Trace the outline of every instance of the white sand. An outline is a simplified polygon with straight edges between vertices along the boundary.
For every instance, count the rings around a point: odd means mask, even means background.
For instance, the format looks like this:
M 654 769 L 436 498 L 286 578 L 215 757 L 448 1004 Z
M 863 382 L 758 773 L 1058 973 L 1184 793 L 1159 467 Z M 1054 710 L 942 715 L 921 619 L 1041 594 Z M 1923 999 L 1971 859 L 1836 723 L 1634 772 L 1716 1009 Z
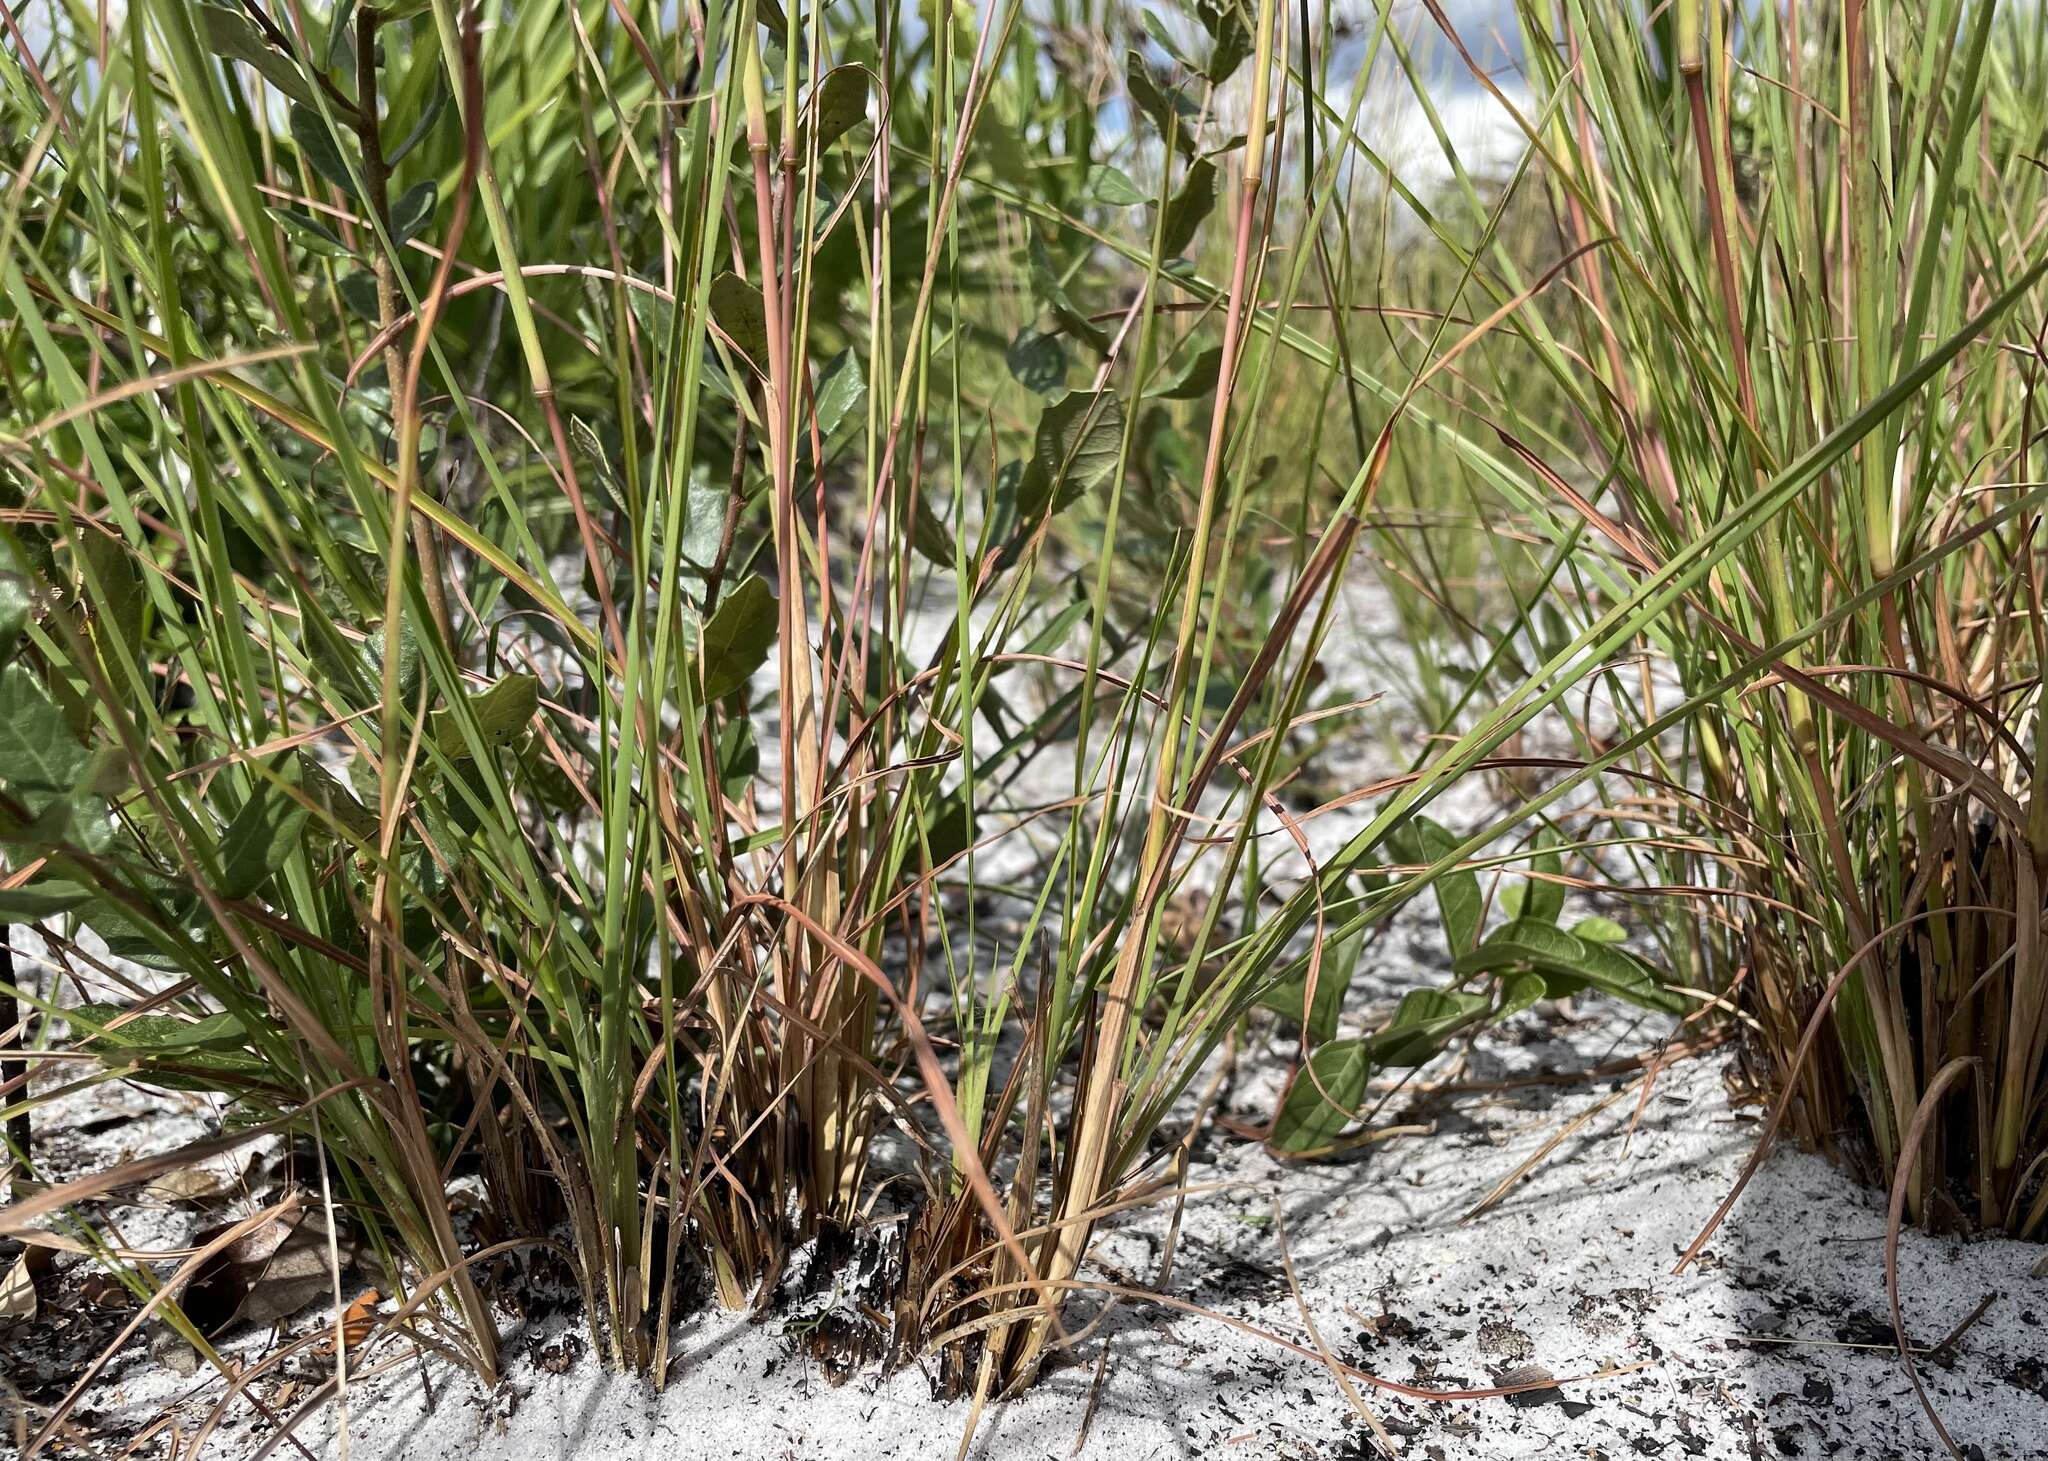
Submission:
M 1448 1389 L 1487 1386 L 1518 1365 L 1541 1364 L 1561 1378 L 1621 1366 L 1626 1374 L 1569 1384 L 1540 1401 L 1428 1402 L 1369 1392 L 1366 1401 L 1406 1455 L 1425 1458 L 1891 1456 L 1940 1455 L 1886 1338 L 1881 1201 L 1818 1159 L 1786 1152 L 1773 1159 L 1696 1269 L 1675 1279 L 1670 1265 L 1737 1172 L 1755 1134 L 1754 1114 L 1731 1111 L 1718 1054 L 1664 1072 L 1632 1136 L 1633 1094 L 1596 1113 L 1500 1204 L 1468 1224 L 1459 1216 L 1561 1128 L 1632 1078 L 1434 1102 L 1435 1136 L 1387 1140 L 1348 1163 L 1283 1167 L 1252 1144 L 1221 1136 L 1201 1144 L 1190 1181 L 1231 1185 L 1189 1200 L 1169 1294 L 1304 1344 L 1311 1342 L 1285 1274 L 1276 1224 L 1285 1225 L 1304 1302 L 1341 1360 L 1396 1381 Z M 903 1458 L 952 1455 L 968 1419 L 966 1404 L 938 1402 L 918 1368 L 834 1386 L 782 1334 L 783 1322 L 710 1312 L 682 1326 L 677 1375 L 664 1394 L 601 1369 L 578 1322 L 559 1320 L 507 1339 L 508 1379 L 494 1395 L 439 1364 L 405 1362 L 350 1393 L 347 1454 L 358 1460 L 463 1456 L 478 1461 L 608 1461 L 624 1457 Z M 993 1458 L 1339 1457 L 1376 1455 L 1365 1428 L 1324 1367 L 1206 1317 L 1126 1303 L 1082 1350 L 1024 1398 L 986 1413 L 971 1454 Z M 2041 1250 L 2007 1241 L 1954 1242 L 1910 1234 L 1901 1251 L 1909 1333 L 1933 1347 L 1989 1293 L 1994 1302 L 1942 1361 L 1922 1361 L 1929 1390 L 1959 1442 L 2004 1461 L 2048 1455 L 2048 1281 L 2028 1275 Z M 1604 1004 L 1576 1019 L 1538 1010 L 1478 1043 L 1464 1078 L 1489 1081 L 1592 1064 L 1646 1048 L 1652 1031 Z M 188 1436 L 224 1389 L 217 1377 L 179 1381 L 138 1346 L 84 1410 L 103 1441 L 136 1432 L 175 1399 Z M 1096 1245 L 1097 1275 L 1142 1283 L 1154 1276 L 1169 1214 L 1145 1210 L 1119 1221 Z M 230 1408 L 206 1455 L 247 1458 L 270 1434 L 244 1400 Z M 310 1361 L 253 1387 L 286 1409 L 329 1369 Z M 315 1454 L 341 1454 L 332 1409 L 299 1430 Z M 1109 1368 L 1087 1415 L 1103 1344 Z M 1240 1083 L 1255 1108 L 1263 1096 L 1256 1074 Z M 246 1359 L 268 1348 L 261 1335 L 236 1347 Z

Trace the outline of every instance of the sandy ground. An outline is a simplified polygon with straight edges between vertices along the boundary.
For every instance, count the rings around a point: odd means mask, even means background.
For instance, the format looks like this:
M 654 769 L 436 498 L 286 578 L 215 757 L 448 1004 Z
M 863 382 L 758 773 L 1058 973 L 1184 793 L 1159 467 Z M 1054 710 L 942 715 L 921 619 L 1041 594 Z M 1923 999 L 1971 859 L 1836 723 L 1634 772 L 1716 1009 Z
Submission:
M 1813 1156 L 1776 1155 L 1695 1269 L 1673 1278 L 1671 1264 L 1738 1171 L 1756 1135 L 1756 1110 L 1731 1106 L 1719 1053 L 1666 1068 L 1643 1103 L 1636 1074 L 1564 1084 L 1514 1084 L 1652 1050 L 1662 1031 L 1603 1001 L 1578 1010 L 1538 1009 L 1481 1038 L 1457 1075 L 1465 1090 L 1399 1096 L 1391 1123 L 1434 1126 L 1434 1134 L 1388 1138 L 1348 1161 L 1289 1166 L 1222 1132 L 1197 1144 L 1175 1265 L 1160 1290 L 1208 1315 L 1125 1302 L 1028 1396 L 985 1413 L 969 1454 L 990 1458 L 1367 1457 L 1379 1454 L 1367 1425 L 1322 1364 L 1223 1321 L 1234 1320 L 1313 1351 L 1307 1316 L 1336 1358 L 1391 1381 L 1432 1390 L 1487 1387 L 1540 1365 L 1565 1383 L 1534 1395 L 1446 1403 L 1366 1390 L 1360 1397 L 1404 1455 L 1428 1459 L 1940 1455 L 1892 1346 L 1883 1284 L 1881 1201 Z M 969 1422 L 965 1403 L 939 1401 L 919 1368 L 832 1384 L 798 1342 L 802 1321 L 706 1312 L 682 1326 L 677 1375 L 664 1394 L 604 1371 L 572 1316 L 509 1329 L 507 1381 L 494 1393 L 442 1365 L 389 1351 L 360 1356 L 348 1402 L 302 1422 L 298 1438 L 315 1456 L 531 1461 L 628 1457 L 905 1458 L 952 1454 Z M 1988 1297 L 1978 1321 L 1920 1366 L 1931 1396 L 1967 1455 L 2015 1461 L 2048 1453 L 2048 1280 L 2029 1276 L 2040 1249 L 2004 1241 L 1955 1242 L 1909 1234 L 1901 1252 L 1909 1334 L 1933 1350 Z M 167 1413 L 192 1438 L 227 1388 L 217 1375 L 178 1376 L 137 1340 L 84 1400 L 73 1441 L 109 1455 Z M 1093 1272 L 1109 1282 L 1155 1283 L 1171 1212 L 1130 1213 L 1098 1241 Z M 79 1137 L 66 1160 L 87 1163 L 190 1133 L 193 1115 L 136 1110 Z M 227 1405 L 203 1455 L 250 1459 L 274 1433 L 245 1395 Z M 1411 918 L 1387 940 L 1384 963 L 1404 976 L 1360 980 L 1363 1002 L 1390 997 L 1414 977 L 1428 927 Z M 332 1361 L 305 1358 L 250 1387 L 278 1415 L 330 1374 Z M 13 1383 L 46 1395 L 76 1361 L 0 1344 Z M 1229 1099 L 1249 1119 L 1270 1099 L 1271 1064 L 1253 1059 Z M 140 1205 L 123 1231 L 131 1242 L 167 1236 L 180 1204 Z M 1475 1220 L 1465 1212 L 1562 1132 L 1541 1166 Z M 230 1351 L 246 1363 L 275 1346 L 269 1333 L 245 1335 Z M 318 1305 L 291 1328 L 320 1322 Z

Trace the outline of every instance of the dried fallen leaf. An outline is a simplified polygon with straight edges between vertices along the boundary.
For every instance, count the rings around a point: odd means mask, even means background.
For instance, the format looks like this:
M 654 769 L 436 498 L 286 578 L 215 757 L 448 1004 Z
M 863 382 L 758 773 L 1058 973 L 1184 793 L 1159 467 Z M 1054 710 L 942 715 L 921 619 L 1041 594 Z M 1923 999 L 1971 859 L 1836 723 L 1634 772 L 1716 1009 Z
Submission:
M 143 1190 L 144 1196 L 161 1201 L 201 1202 L 230 1195 L 241 1190 L 250 1171 L 251 1161 L 232 1153 L 171 1172 L 149 1183 Z
M 206 1335 L 218 1334 L 234 1323 L 269 1324 L 296 1313 L 328 1291 L 331 1283 L 328 1227 L 324 1216 L 315 1212 L 295 1222 L 275 1221 L 253 1230 L 225 1248 L 196 1275 L 180 1302 L 186 1313 Z M 339 1237 L 340 1265 L 345 1268 L 354 1260 L 355 1240 L 345 1229 Z M 194 1244 L 201 1247 L 226 1230 L 223 1226 L 195 1236 Z
M 116 1278 L 104 1272 L 96 1272 L 87 1275 L 81 1282 L 80 1295 L 84 1302 L 98 1308 L 111 1309 L 127 1309 L 137 1306 L 134 1294 Z
M 1526 1364 L 1495 1375 L 1495 1383 L 1502 1387 L 1527 1387 L 1505 1397 L 1508 1405 L 1525 1408 L 1556 1404 L 1570 1418 L 1584 1414 L 1592 1408 L 1589 1403 L 1570 1399 L 1556 1384 L 1552 1371 L 1539 1364 Z
M 38 1310 L 38 1295 L 30 1272 L 28 1251 L 23 1251 L 0 1282 L 0 1323 L 23 1322 L 34 1318 Z

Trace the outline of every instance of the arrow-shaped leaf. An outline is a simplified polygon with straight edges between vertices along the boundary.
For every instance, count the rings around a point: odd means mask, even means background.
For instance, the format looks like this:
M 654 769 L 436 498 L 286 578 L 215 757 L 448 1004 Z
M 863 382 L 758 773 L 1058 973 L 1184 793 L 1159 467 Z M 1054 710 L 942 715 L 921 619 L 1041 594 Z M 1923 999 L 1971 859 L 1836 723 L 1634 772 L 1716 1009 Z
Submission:
M 1213 210 L 1218 196 L 1219 172 L 1214 162 L 1205 157 L 1191 164 L 1179 188 L 1168 202 L 1161 226 L 1161 248 L 1164 256 L 1170 258 L 1180 256 L 1192 242 L 1201 224 Z
M 700 632 L 698 649 L 705 700 L 715 701 L 743 687 L 775 645 L 779 627 L 777 603 L 764 578 L 754 573 L 724 596 Z
M 1484 905 L 1476 875 L 1468 869 L 1453 867 L 1441 874 L 1432 885 L 1445 935 L 1454 958 L 1477 947 Z M 1455 850 L 1459 841 L 1439 823 L 1419 814 L 1400 827 L 1389 840 L 1389 847 L 1401 861 L 1426 866 L 1438 862 Z
M 209 3 L 196 7 L 208 47 L 217 54 L 245 63 L 291 100 L 311 106 L 315 100 L 313 89 L 299 68 L 296 60 L 271 44 L 248 16 L 240 11 Z
M 282 867 L 298 845 L 311 809 L 283 787 L 261 782 L 224 831 L 218 852 L 222 870 L 218 893 L 228 900 L 247 898 L 264 886 Z M 281 772 L 296 781 L 296 759 L 279 762 Z
M 92 754 L 81 744 L 39 680 L 22 664 L 10 664 L 0 672 L 0 783 L 34 815 L 58 797 L 68 795 L 82 785 Z
M 1041 415 L 1035 435 L 1033 454 L 1019 490 L 1018 506 L 1023 519 L 1030 524 L 1046 513 L 1057 513 L 1115 474 L 1124 424 L 1122 404 L 1114 392 L 1073 392 L 1047 407 Z
M 507 675 L 485 689 L 467 697 L 467 707 L 485 747 L 494 748 L 510 744 L 526 731 L 539 707 L 539 682 L 534 676 L 522 672 Z M 459 713 L 451 707 L 434 713 L 434 735 L 443 752 L 459 760 L 469 757 L 474 749 L 463 728 Z
M 714 277 L 709 290 L 709 304 L 713 320 L 741 354 L 765 376 L 768 357 L 768 333 L 765 307 L 760 290 L 729 270 Z

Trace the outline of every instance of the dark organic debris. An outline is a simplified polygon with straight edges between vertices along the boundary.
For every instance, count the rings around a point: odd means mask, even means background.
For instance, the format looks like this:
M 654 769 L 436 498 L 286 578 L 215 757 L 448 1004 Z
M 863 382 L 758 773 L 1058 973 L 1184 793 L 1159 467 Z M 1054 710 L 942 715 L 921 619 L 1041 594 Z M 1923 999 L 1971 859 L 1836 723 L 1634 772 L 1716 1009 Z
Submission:
M 1568 1417 L 1575 1418 L 1591 1411 L 1594 1407 L 1588 1402 L 1569 1399 L 1557 1385 L 1551 1371 L 1541 1365 L 1527 1364 L 1494 1374 L 1494 1384 L 1501 1387 L 1527 1386 L 1539 1387 L 1519 1390 L 1504 1397 L 1511 1406 L 1527 1408 L 1556 1404 Z

